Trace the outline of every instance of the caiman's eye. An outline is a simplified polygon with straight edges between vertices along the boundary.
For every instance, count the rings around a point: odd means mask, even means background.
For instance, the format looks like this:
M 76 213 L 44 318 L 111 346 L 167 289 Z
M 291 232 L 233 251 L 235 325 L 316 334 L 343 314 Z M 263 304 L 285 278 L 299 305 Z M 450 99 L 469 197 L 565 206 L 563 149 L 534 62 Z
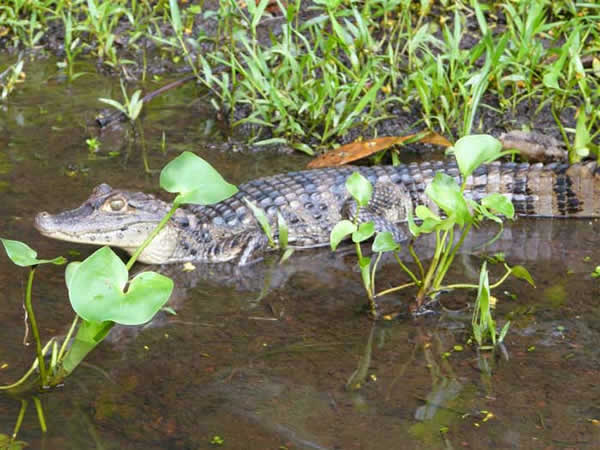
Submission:
M 123 199 L 117 198 L 118 199 L 114 199 L 109 202 L 109 205 L 112 211 L 121 211 L 125 206 L 125 202 Z

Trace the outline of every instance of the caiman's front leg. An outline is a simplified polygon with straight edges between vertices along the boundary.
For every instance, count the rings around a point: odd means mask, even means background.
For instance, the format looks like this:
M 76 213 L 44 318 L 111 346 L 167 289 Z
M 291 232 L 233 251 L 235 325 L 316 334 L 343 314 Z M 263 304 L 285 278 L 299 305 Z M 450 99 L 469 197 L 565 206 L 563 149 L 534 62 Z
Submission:
M 234 232 L 220 232 L 212 235 L 208 234 L 199 241 L 194 240 L 192 236 L 178 236 L 178 245 L 171 258 L 180 261 L 193 261 L 212 263 L 219 263 L 237 260 L 240 266 L 248 264 L 259 259 L 261 254 L 269 249 L 269 242 L 267 237 L 261 228 L 257 227 L 252 227 L 246 230 Z

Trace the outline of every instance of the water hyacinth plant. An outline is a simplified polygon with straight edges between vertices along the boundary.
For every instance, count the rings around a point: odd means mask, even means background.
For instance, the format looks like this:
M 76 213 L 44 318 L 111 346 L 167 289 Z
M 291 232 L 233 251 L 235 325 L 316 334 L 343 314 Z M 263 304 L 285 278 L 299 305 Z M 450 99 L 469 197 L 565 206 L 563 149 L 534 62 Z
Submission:
M 395 242 L 390 231 L 376 232 L 373 222 L 360 223 L 357 212 L 352 220 L 344 220 L 335 225 L 330 236 L 331 247 L 334 251 L 341 241 L 351 236 L 355 246 L 362 279 L 369 301 L 372 315 L 377 316 L 375 299 L 384 295 L 411 287 L 416 288 L 415 300 L 410 309 L 417 313 L 426 300 L 440 291 L 461 288 L 479 289 L 479 285 L 462 283 L 444 284 L 445 277 L 471 228 L 484 220 L 491 220 L 502 226 L 503 220 L 514 218 L 514 208 L 511 202 L 501 194 L 493 193 L 486 196 L 478 203 L 465 196 L 465 188 L 471 175 L 482 164 L 491 162 L 505 155 L 498 140 L 488 135 L 472 135 L 459 139 L 451 150 L 460 171 L 460 185 L 454 177 L 441 173 L 436 174 L 431 184 L 426 187 L 425 193 L 437 207 L 435 211 L 425 205 L 417 205 L 414 214 L 409 213 L 408 222 L 410 232 L 415 238 L 421 235 L 434 234 L 436 244 L 433 257 L 427 267 L 421 262 L 410 241 L 407 247 L 418 269 L 416 274 L 399 258 L 401 243 Z M 392 252 L 403 273 L 409 276 L 411 281 L 381 292 L 376 292 L 375 285 L 376 271 L 382 255 L 387 252 Z M 368 206 L 373 190 L 371 183 L 358 173 L 353 173 L 346 182 L 347 189 L 359 208 Z M 527 270 L 521 266 L 511 267 L 504 263 L 506 273 L 491 287 L 497 287 L 510 275 L 533 282 Z M 360 244 L 374 237 L 371 251 L 378 256 L 374 258 L 364 255 Z
M 66 263 L 66 258 L 58 257 L 50 260 L 38 259 L 37 252 L 22 242 L 5 239 L 0 239 L 8 256 L 15 265 L 29 268 L 25 305 L 36 346 L 36 359 L 24 376 L 16 382 L 5 386 L 0 386 L 0 390 L 22 398 L 21 419 L 27 404 L 26 396 L 33 397 L 42 430 L 47 431 L 41 405 L 37 397 L 38 393 L 61 385 L 93 349 L 103 341 L 115 324 L 138 325 L 148 322 L 167 303 L 173 288 L 173 280 L 155 272 L 145 271 L 131 278 L 129 271 L 146 246 L 154 239 L 179 207 L 185 203 L 210 204 L 218 202 L 234 194 L 238 188 L 226 182 L 217 171 L 205 161 L 190 152 L 184 152 L 164 167 L 160 177 L 160 187 L 176 195 L 171 209 L 126 264 L 108 247 L 100 248 L 82 262 L 72 262 L 66 267 L 65 278 L 70 303 L 76 315 L 71 326 L 61 345 L 56 338 L 51 338 L 43 347 L 41 340 L 33 307 L 32 288 L 35 273 L 39 265 L 48 264 L 62 265 Z M 14 441 L 18 431 L 18 425 L 13 436 Z

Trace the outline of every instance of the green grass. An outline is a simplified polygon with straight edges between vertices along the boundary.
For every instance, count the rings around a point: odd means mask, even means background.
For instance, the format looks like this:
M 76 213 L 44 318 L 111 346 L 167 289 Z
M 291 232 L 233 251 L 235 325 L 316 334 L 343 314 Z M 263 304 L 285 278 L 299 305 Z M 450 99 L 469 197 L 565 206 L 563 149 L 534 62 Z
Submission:
M 486 2 L 413 2 L 409 0 L 384 0 L 348 1 L 332 0 L 276 2 L 282 12 L 271 16 L 267 11 L 268 0 L 256 2 L 220 1 L 218 11 L 206 9 L 202 2 L 181 9 L 177 1 L 19 0 L 0 7 L 0 32 L 7 47 L 34 47 L 44 44 L 49 24 L 60 27 L 65 39 L 64 59 L 60 64 L 70 81 L 80 76 L 74 68 L 80 58 L 91 55 L 124 78 L 145 78 L 147 45 L 141 45 L 145 39 L 158 47 L 152 50 L 175 63 L 188 65 L 211 94 L 214 108 L 229 114 L 231 126 L 245 126 L 256 144 L 285 144 L 308 153 L 358 135 L 375 136 L 379 121 L 415 111 L 412 128 L 427 128 L 451 137 L 486 131 L 481 116 L 485 110 L 499 117 L 516 113 L 522 104 L 537 114 L 551 110 L 575 161 L 594 147 L 600 92 L 600 61 L 597 56 L 600 45 L 600 6 L 591 1 L 549 0 Z M 212 20 L 217 22 L 213 32 L 206 26 Z M 585 124 L 576 123 L 583 113 Z

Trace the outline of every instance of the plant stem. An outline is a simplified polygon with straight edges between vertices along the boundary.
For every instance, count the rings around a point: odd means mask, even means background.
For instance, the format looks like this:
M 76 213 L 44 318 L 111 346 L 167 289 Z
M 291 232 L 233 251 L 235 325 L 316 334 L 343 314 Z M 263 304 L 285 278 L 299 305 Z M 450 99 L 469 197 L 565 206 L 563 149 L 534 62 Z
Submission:
M 423 283 L 417 295 L 416 302 L 417 300 L 417 307 L 420 307 L 425 297 L 428 293 L 431 283 L 439 263 L 440 255 L 442 251 L 442 246 L 445 239 L 447 235 L 448 231 L 444 231 L 444 238 L 442 241 L 440 238 L 440 232 L 436 230 L 436 248 L 434 256 L 431 262 L 427 273 L 423 281 Z
M 456 289 L 460 289 L 464 288 L 465 289 L 477 289 L 479 285 L 464 283 L 456 283 L 458 284 L 453 284 L 449 285 L 441 286 L 433 291 L 434 293 L 437 292 L 444 290 Z
M 412 244 L 412 243 L 408 246 L 409 252 L 413 258 L 413 259 L 419 268 L 421 279 L 424 279 L 425 275 L 424 269 L 422 264 L 416 253 Z
M 12 440 L 15 440 L 17 436 L 21 426 L 28 404 L 27 400 L 23 399 L 21 399 L 21 406 L 15 427 L 12 436 Z
M 446 262 L 449 257 L 454 240 L 454 227 L 445 232 L 442 241 L 442 250 L 440 259 L 433 283 L 433 287 L 437 288 L 443 279 L 446 271 L 448 271 L 443 269 L 447 267 Z
M 465 283 L 457 283 L 459 284 L 454 284 L 442 286 L 434 289 L 434 293 L 442 290 L 463 288 L 470 289 L 478 289 L 479 287 L 478 285 Z M 495 283 L 489 286 L 490 290 L 498 287 L 509 277 L 512 272 L 508 267 L 507 272 Z
M 68 343 L 69 342 L 74 331 L 79 318 L 80 317 L 76 314 L 72 324 L 61 346 L 58 356 L 58 361 L 62 361 L 62 359 Z
M 129 271 L 137 259 L 143 251 L 150 243 L 160 232 L 164 227 L 173 215 L 179 206 L 178 202 L 174 202 L 173 205 L 167 214 L 163 218 L 138 249 L 134 253 L 130 258 L 126 265 L 126 269 Z
M 500 278 L 497 282 L 489 286 L 489 288 L 490 290 L 495 288 L 499 286 L 509 277 L 512 272 L 512 270 L 507 266 L 505 264 L 505 267 L 507 267 L 507 271 L 504 275 L 504 276 Z
M 31 302 L 33 280 L 35 272 L 35 267 L 32 267 L 29 273 L 26 291 L 25 306 L 34 337 L 35 342 L 41 380 L 40 383 L 42 388 L 46 382 L 46 370 L 38 328 Z
M 40 426 L 42 430 L 42 432 L 46 433 L 47 431 L 47 427 L 42 407 L 41 402 L 38 396 L 34 396 L 33 399 L 36 409 Z
M 0 391 L 5 390 L 10 390 L 15 389 L 27 381 L 27 380 L 35 370 L 38 366 L 39 362 L 37 357 L 32 364 L 29 370 L 17 381 L 9 385 L 0 386 Z M 54 341 L 53 337 L 46 345 L 42 350 L 44 355 Z
M 436 283 L 434 283 L 434 287 L 438 288 L 441 284 L 455 257 L 457 252 L 462 246 L 466 237 L 468 234 L 472 226 L 472 221 L 466 227 L 461 235 L 459 241 L 452 249 L 449 256 L 445 260 L 444 264 L 441 268 L 439 272 L 440 275 L 436 278 Z
M 403 263 L 397 253 L 398 252 L 394 252 L 394 256 L 397 262 L 400 266 L 409 276 L 413 281 L 415 285 L 419 285 L 420 284 L 420 280 L 416 278 L 416 277 L 412 271 Z M 424 277 L 424 273 L 421 273 L 422 277 Z M 421 272 L 422 270 L 422 265 L 420 268 Z
M 374 297 L 375 298 L 389 294 L 406 288 L 409 287 L 414 286 L 417 284 L 415 282 L 411 282 L 409 283 L 408 283 L 391 288 L 387 289 L 376 294 Z
M 356 252 L 359 259 L 360 261 L 363 258 L 362 251 L 360 244 L 360 243 L 357 242 L 356 244 L 355 242 Z
M 376 270 L 381 258 L 383 254 L 383 252 L 379 252 L 377 257 L 373 265 L 371 273 L 371 284 L 370 289 L 373 296 L 374 299 L 375 297 L 375 280 Z

